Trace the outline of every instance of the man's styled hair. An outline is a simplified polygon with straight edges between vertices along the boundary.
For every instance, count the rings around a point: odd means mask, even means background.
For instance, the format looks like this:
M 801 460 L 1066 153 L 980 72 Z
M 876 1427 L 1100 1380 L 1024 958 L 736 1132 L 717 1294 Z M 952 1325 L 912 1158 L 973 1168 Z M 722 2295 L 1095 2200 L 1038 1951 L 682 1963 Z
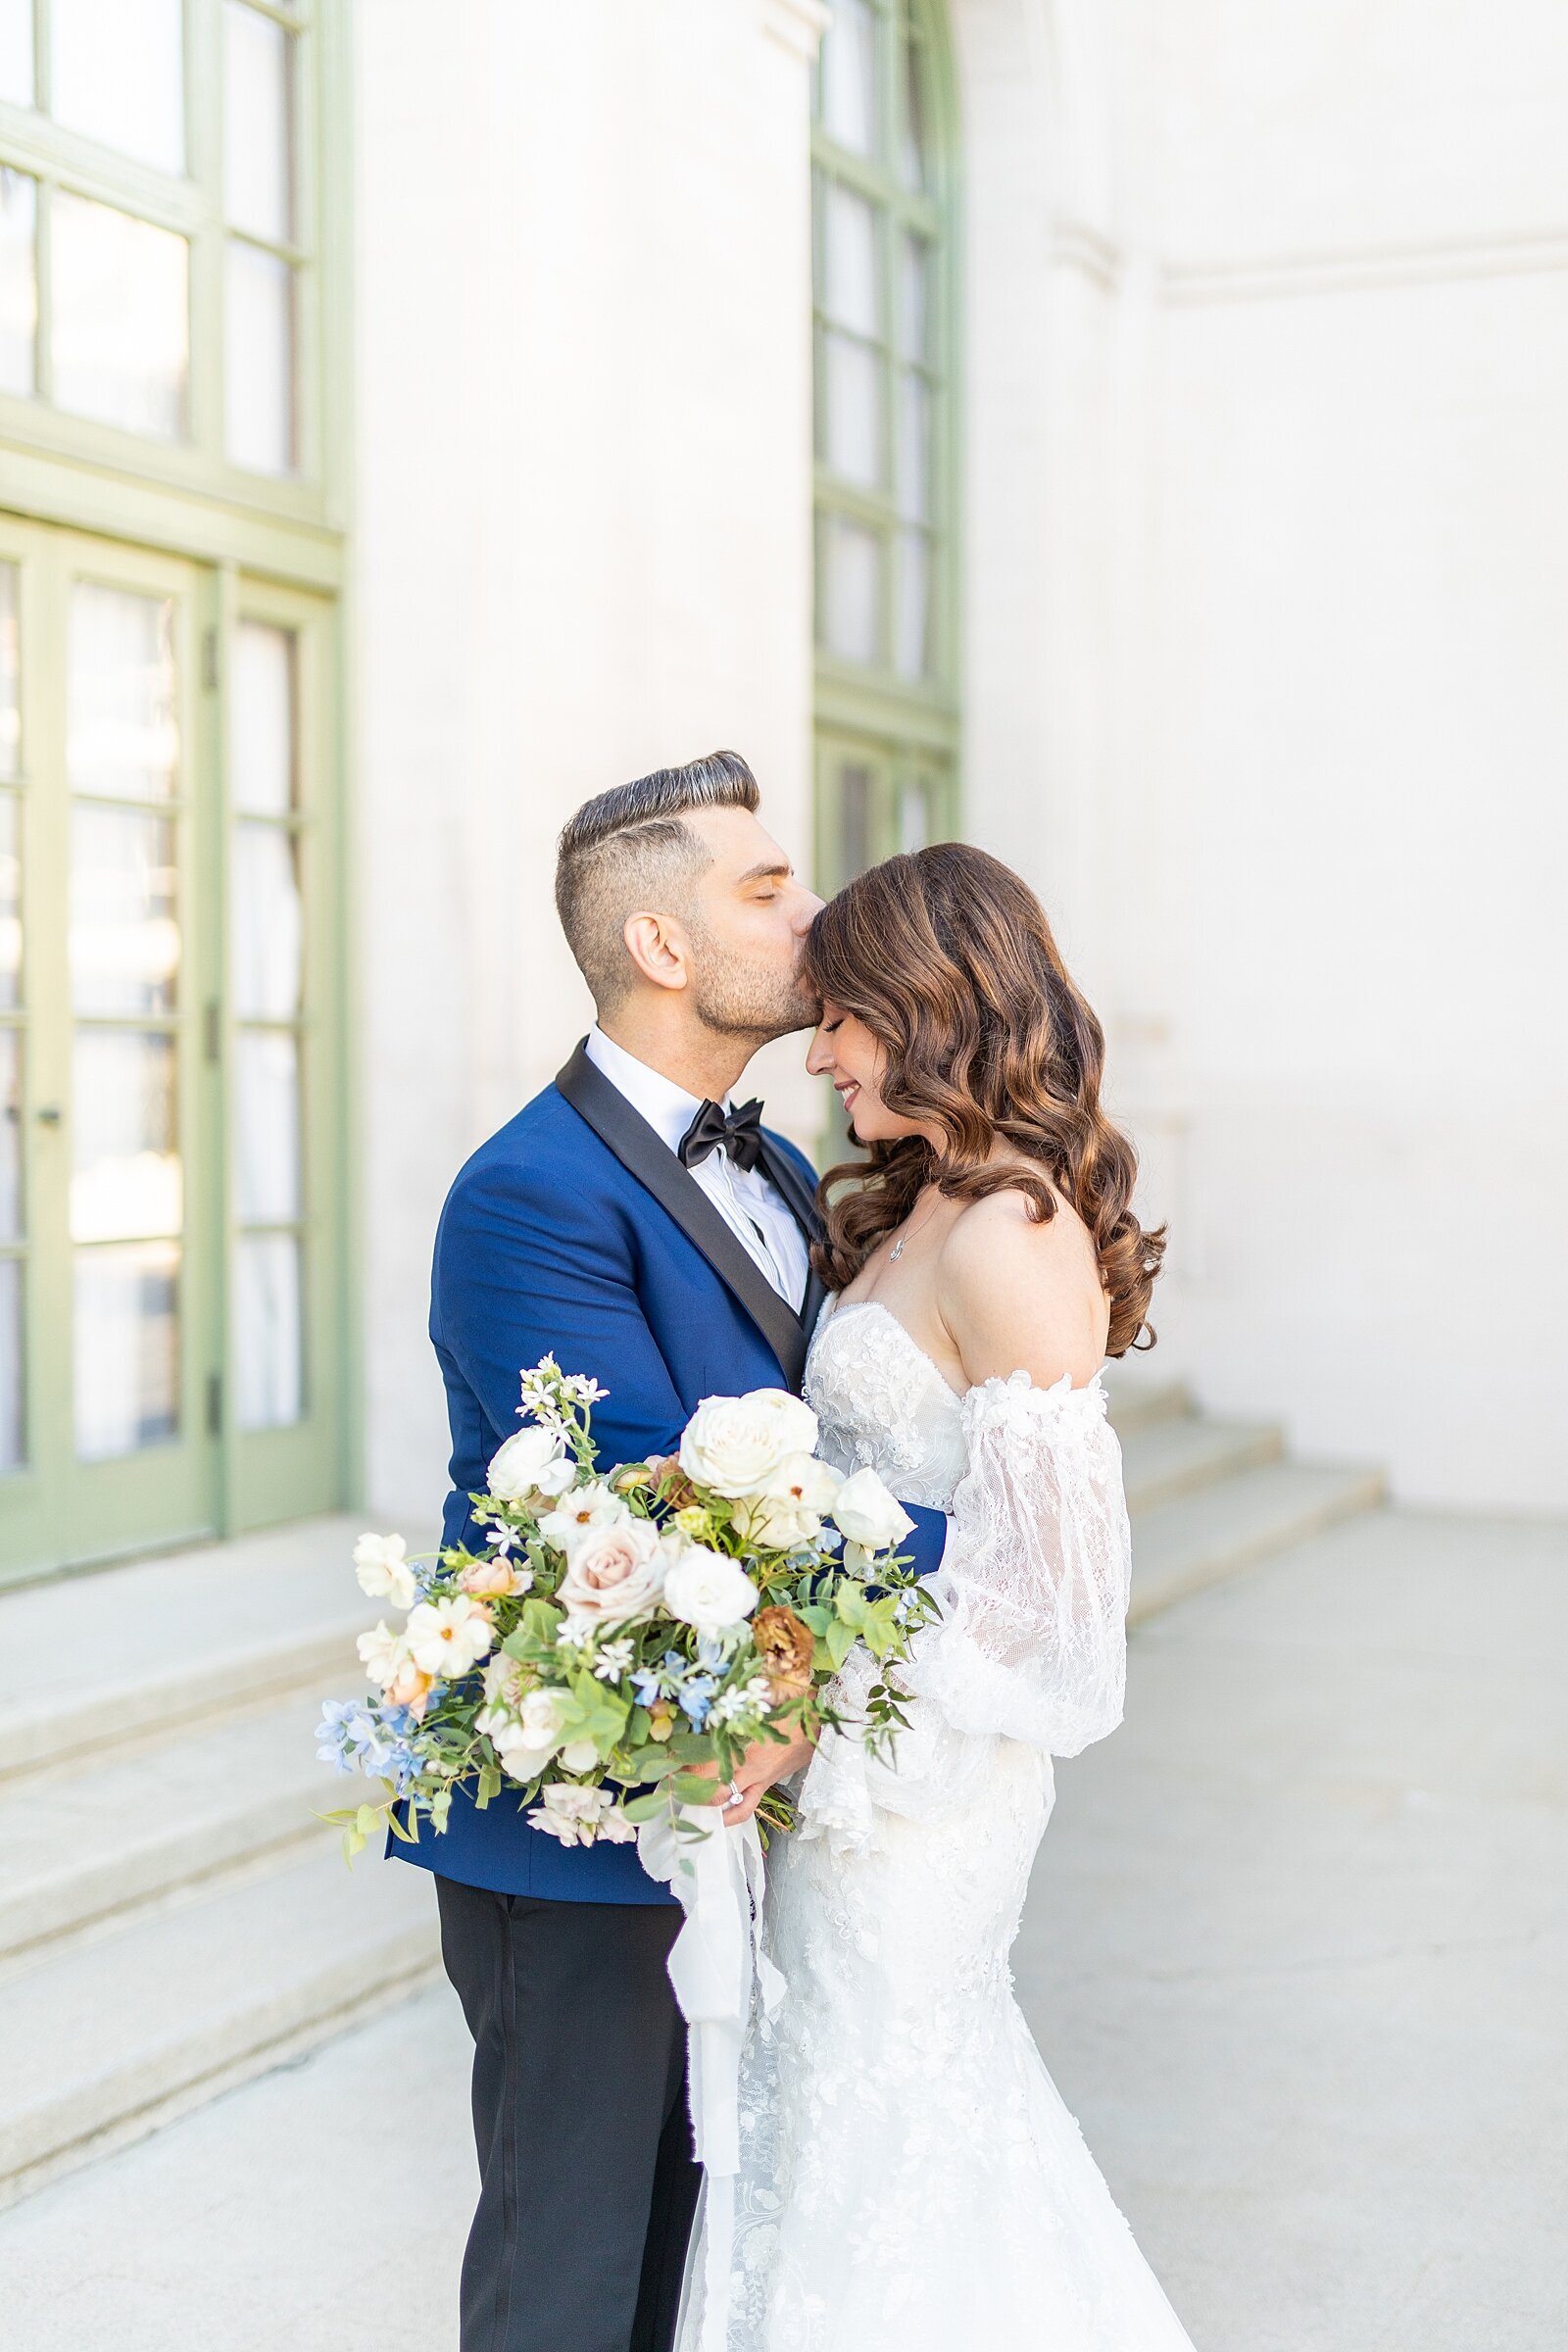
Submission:
M 640 908 L 679 913 L 711 858 L 683 819 L 688 813 L 719 807 L 758 810 L 760 790 L 747 762 L 733 751 L 718 751 L 683 766 L 662 769 L 596 796 L 575 811 L 559 838 L 555 901 L 564 933 L 601 1012 L 612 1007 L 629 987 L 633 968 L 622 938 L 627 917 Z

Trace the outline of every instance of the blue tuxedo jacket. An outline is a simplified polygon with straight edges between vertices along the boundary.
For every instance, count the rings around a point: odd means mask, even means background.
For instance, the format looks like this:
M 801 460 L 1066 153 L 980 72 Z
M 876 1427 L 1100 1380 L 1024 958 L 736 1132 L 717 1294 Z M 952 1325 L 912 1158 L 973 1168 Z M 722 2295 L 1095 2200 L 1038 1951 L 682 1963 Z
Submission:
M 446 1386 L 453 1447 L 443 1540 L 484 1542 L 470 1523 L 470 1493 L 484 1491 L 488 1461 L 518 1425 L 519 1374 L 549 1351 L 566 1371 L 592 1375 L 609 1392 L 592 1416 L 601 1460 L 608 1464 L 674 1450 L 684 1424 L 702 1398 L 767 1386 L 799 1389 L 809 1332 L 824 1294 L 814 1275 L 800 1316 L 776 1294 L 689 1171 L 579 1048 L 557 1080 L 476 1152 L 458 1175 L 443 1209 L 435 1244 L 430 1329 Z M 484 1811 L 460 1794 L 440 1836 L 423 1820 L 417 1844 L 389 1841 L 391 1855 L 471 1886 L 552 1899 L 661 1904 L 675 1898 L 643 1871 L 634 1846 L 566 1847 L 527 1823 L 519 1791 L 509 1784 Z M 817 1229 L 814 1171 L 789 1141 L 764 1129 L 764 1167 L 808 1235 Z M 908 1506 L 918 1525 L 906 1546 L 923 1574 L 939 1565 L 947 1527 L 941 1514 Z

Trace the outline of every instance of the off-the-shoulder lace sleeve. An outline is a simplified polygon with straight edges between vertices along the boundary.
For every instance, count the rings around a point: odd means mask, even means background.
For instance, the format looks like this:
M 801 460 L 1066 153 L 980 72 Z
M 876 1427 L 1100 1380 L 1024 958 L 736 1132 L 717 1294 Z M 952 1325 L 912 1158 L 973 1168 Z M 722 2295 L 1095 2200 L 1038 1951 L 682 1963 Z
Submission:
M 1066 1380 L 1042 1391 L 1020 1372 L 971 1389 L 963 1404 L 969 1466 L 953 1498 L 953 1527 L 935 1590 L 943 1614 L 914 1675 L 920 1692 L 960 1733 L 1004 1735 L 1067 1758 L 1110 1732 L 1122 1718 L 1125 1684 L 1125 1622 L 1130 1591 L 1130 1543 L 1118 1443 L 1105 1417 L 1105 1396 L 1100 1383 L 1075 1391 Z

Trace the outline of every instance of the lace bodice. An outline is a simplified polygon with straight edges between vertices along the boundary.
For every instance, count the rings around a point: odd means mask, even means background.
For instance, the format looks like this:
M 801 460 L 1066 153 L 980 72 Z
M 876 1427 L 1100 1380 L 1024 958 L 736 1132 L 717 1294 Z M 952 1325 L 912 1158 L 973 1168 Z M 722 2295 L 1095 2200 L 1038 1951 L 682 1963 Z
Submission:
M 807 1369 L 806 1394 L 819 1417 L 822 1451 L 843 1470 L 871 1465 L 902 1499 L 948 1511 L 953 1528 L 934 1587 L 942 1623 L 924 1638 L 909 1683 L 957 1731 L 973 1736 L 1004 1735 L 1066 1757 L 1112 1730 L 1121 1718 L 1125 1677 L 1125 1619 L 1130 1591 L 1130 1544 L 1117 1441 L 1108 1423 L 1103 1386 L 1036 1388 L 1024 1372 L 987 1382 L 959 1397 L 895 1316 L 876 1300 L 830 1304 L 819 1323 Z
M 871 1466 L 901 1499 L 947 1512 L 966 1464 L 961 1400 L 890 1311 L 874 1299 L 847 1303 L 830 1299 L 818 1324 L 807 1370 L 806 1395 L 819 1420 L 819 1449 L 827 1460 L 847 1474 L 861 1466 Z

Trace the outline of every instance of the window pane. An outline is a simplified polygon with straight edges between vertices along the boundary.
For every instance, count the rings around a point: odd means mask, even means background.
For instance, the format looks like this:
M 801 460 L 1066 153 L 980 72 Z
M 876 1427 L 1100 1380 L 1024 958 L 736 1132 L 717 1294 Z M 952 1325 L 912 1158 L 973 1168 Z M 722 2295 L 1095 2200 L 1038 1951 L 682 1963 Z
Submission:
M 847 883 L 866 868 L 872 860 L 873 781 L 870 769 L 858 763 L 840 766 L 837 781 L 839 807 L 840 883 Z
M 178 1283 L 181 1252 L 174 1242 L 153 1242 L 130 1248 L 78 1252 L 74 1286 L 74 1363 L 76 1450 L 84 1461 L 130 1453 L 178 1435 Z
M 31 0 L 0 0 L 0 99 L 19 106 L 31 107 L 34 95 L 34 78 Z
M 930 552 L 927 540 L 918 533 L 902 533 L 898 548 L 899 599 L 896 655 L 896 665 L 901 676 L 912 679 L 925 675 L 929 666 Z
M 820 67 L 821 111 L 824 130 L 839 144 L 858 153 L 871 154 L 876 146 L 875 20 L 870 0 L 833 0 L 832 21 L 823 38 Z
M 243 1431 L 289 1425 L 300 1420 L 303 1414 L 302 1274 L 300 1243 L 293 1235 L 243 1236 L 237 1247 L 235 1299 L 237 1416 Z
M 14 779 L 20 771 L 20 658 L 19 625 L 20 578 L 17 564 L 0 562 L 0 777 Z
M 296 1220 L 302 1212 L 298 1052 L 296 1040 L 289 1032 L 242 1033 L 237 1044 L 237 1113 L 236 1175 L 237 1216 L 242 1223 L 284 1223 Z
M 281 827 L 243 823 L 236 827 L 233 844 L 231 902 L 231 947 L 234 1010 L 239 1019 L 289 1020 L 301 1009 L 303 924 L 297 837 Z
M 828 182 L 822 198 L 824 288 L 821 307 L 837 322 L 866 336 L 877 337 L 881 331 L 876 210 L 869 201 L 846 189 Z
M 19 1260 L 0 1261 L 0 1470 L 21 1467 L 25 1459 L 24 1445 L 23 1321 L 23 1266 Z
M 931 394 L 923 377 L 906 371 L 900 378 L 899 397 L 897 488 L 900 512 L 908 519 L 925 522 L 930 517 L 930 463 Z
M 230 760 L 232 775 L 232 804 L 237 812 L 260 815 L 287 815 L 295 806 L 294 637 L 286 630 L 247 620 L 235 631 L 232 665 Z
M 168 172 L 181 172 L 184 169 L 182 21 L 181 0 L 51 0 L 51 111 L 58 122 Z
M 22 1238 L 23 1219 L 21 1139 L 22 1098 L 22 1037 L 16 1029 L 0 1029 L 0 1239 L 13 1242 Z
M 72 1235 L 78 1242 L 177 1235 L 181 1229 L 182 1190 L 176 1127 L 175 1055 L 173 1039 L 162 1033 L 83 1028 L 75 1034 L 74 1079 L 74 1163 L 71 1200 Z
M 875 533 L 836 515 L 822 517 L 821 638 L 828 652 L 843 660 L 862 664 L 875 664 L 880 659 L 881 614 L 880 543 Z
M 16 1009 L 22 1003 L 22 956 L 23 946 L 20 853 L 21 839 L 21 806 L 13 793 L 0 794 L 0 1008 Z
M 899 850 L 906 854 L 911 854 L 927 846 L 930 838 L 930 800 L 927 785 L 922 781 L 912 780 L 905 783 L 901 791 L 899 808 Z
M 73 820 L 70 957 L 74 1010 L 79 1014 L 106 1016 L 163 1013 L 174 1009 L 180 957 L 174 825 L 170 819 L 133 809 L 77 805 Z
M 255 247 L 231 240 L 226 253 L 224 360 L 227 455 L 234 464 L 256 471 L 277 474 L 289 472 L 294 466 L 294 271 L 288 264 Z
M 928 185 L 929 140 L 923 74 L 923 52 L 918 42 L 906 34 L 902 42 L 903 64 L 902 116 L 900 125 L 900 172 L 905 186 L 919 191 Z
M 927 240 L 906 233 L 901 240 L 899 293 L 899 351 L 903 358 L 924 366 L 930 363 L 931 303 L 930 299 L 931 248 Z
M 884 479 L 882 384 L 884 365 L 878 353 L 828 330 L 823 337 L 823 393 L 822 455 L 829 467 L 845 480 L 867 487 L 878 488 Z
M 34 391 L 37 310 L 35 252 L 36 181 L 7 167 L 0 167 L 0 391 L 26 397 Z
M 52 350 L 55 400 L 61 408 L 146 434 L 174 439 L 184 433 L 189 358 L 188 248 L 184 238 L 108 207 L 57 189 L 52 202 Z
M 225 216 L 230 224 L 276 243 L 288 243 L 292 237 L 292 37 L 283 27 L 236 0 L 224 0 L 224 63 L 223 152 Z
M 68 769 L 73 789 L 118 798 L 146 801 L 168 799 L 175 791 L 179 749 L 172 648 L 173 602 L 86 581 L 78 581 L 72 587 L 69 629 Z

